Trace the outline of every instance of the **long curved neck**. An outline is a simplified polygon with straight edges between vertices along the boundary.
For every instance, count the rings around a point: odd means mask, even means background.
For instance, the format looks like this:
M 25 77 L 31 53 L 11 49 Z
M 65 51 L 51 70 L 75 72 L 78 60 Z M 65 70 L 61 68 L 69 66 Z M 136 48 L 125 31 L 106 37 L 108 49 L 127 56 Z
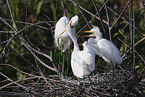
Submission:
M 103 37 L 101 36 L 96 36 L 95 41 L 96 39 L 96 43 L 97 42 Z
M 77 39 L 74 34 L 73 37 L 71 34 L 70 37 L 72 40 L 74 44 L 74 50 L 79 50 L 77 51 L 81 50 L 79 48 L 78 42 L 77 44 Z

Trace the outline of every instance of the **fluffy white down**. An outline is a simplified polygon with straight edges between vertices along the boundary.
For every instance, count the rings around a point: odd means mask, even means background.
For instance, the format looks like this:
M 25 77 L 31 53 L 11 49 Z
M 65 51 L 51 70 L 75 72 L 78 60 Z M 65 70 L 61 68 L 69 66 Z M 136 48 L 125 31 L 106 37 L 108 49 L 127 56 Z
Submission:
M 76 77 L 83 78 L 85 76 L 89 75 L 90 73 L 88 69 L 87 64 L 82 60 L 78 54 L 78 52 L 74 51 L 73 50 L 71 57 L 71 66 L 73 73 Z
M 88 39 L 88 43 L 91 47 L 95 48 L 98 52 L 97 55 L 98 55 L 104 59 L 105 61 L 110 63 L 111 62 L 117 64 L 121 64 L 122 62 L 122 60 L 120 52 L 118 49 L 113 43 L 106 39 L 102 38 L 102 34 L 100 30 L 97 26 L 93 26 L 93 28 L 89 31 L 92 31 L 92 33 L 93 34 L 89 35 L 97 38 L 90 38 Z
M 81 51 L 73 51 L 72 55 L 71 58 L 72 56 L 71 63 L 71 64 L 74 75 L 80 78 L 83 78 L 85 76 L 90 75 L 91 72 L 95 70 L 95 54 L 93 50 L 92 51 L 92 47 L 91 47 L 86 43 L 88 42 L 84 42 L 83 45 L 83 50 Z
M 122 62 L 122 60 L 120 52 L 118 49 L 113 43 L 106 39 L 103 38 L 97 42 L 97 44 L 99 48 L 102 58 L 107 62 L 111 62 L 110 61 L 114 63 L 121 64 Z

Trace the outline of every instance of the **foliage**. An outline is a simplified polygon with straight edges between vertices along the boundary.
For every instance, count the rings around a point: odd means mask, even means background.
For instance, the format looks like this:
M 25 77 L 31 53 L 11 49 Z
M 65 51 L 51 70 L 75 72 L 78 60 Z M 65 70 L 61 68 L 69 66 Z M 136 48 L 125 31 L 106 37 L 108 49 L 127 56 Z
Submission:
M 9 96 L 46 96 L 50 95 L 61 96 L 124 96 L 130 96 L 143 97 L 145 92 L 145 78 L 144 80 L 145 72 L 145 54 L 144 50 L 145 46 L 145 24 L 145 8 L 143 0 L 122 0 L 124 1 L 116 0 L 0 0 L 0 14 L 1 12 L 0 19 L 0 44 L 0 61 L 1 59 L 0 68 L 0 95 Z M 115 72 L 115 78 L 112 82 L 112 70 L 106 62 L 100 57 L 96 56 L 96 67 L 95 71 L 90 75 L 92 82 L 90 85 L 87 78 L 81 79 L 81 84 L 79 85 L 71 70 L 70 61 L 71 53 L 73 49 L 73 43 L 71 46 L 66 52 L 62 53 L 54 46 L 53 41 L 54 41 L 53 36 L 54 32 L 55 24 L 58 19 L 65 15 L 69 18 L 75 15 L 79 15 L 79 22 L 76 28 L 76 33 L 78 40 L 80 48 L 82 44 L 88 38 L 79 38 L 83 35 L 79 31 L 91 29 L 92 25 L 96 25 L 101 29 L 104 38 L 106 38 L 114 43 L 120 50 L 124 62 L 120 65 L 116 65 Z

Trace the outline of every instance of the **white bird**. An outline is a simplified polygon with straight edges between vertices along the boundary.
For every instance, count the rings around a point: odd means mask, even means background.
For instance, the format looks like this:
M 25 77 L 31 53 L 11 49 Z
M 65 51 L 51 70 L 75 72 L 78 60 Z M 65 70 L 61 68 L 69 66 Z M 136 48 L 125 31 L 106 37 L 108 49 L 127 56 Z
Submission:
M 82 37 L 87 37 L 87 36 L 91 37 L 92 36 L 97 38 L 89 38 L 88 40 L 88 44 L 94 48 L 98 51 L 97 55 L 99 55 L 101 57 L 107 62 L 113 65 L 113 81 L 114 79 L 114 64 L 121 64 L 122 62 L 122 60 L 120 52 L 118 49 L 113 43 L 106 39 L 102 38 L 102 33 L 101 33 L 99 28 L 97 26 L 93 26 L 93 28 L 89 31 L 83 31 L 85 32 L 90 33 L 92 34 L 88 35 Z
M 82 52 L 81 50 L 79 54 L 83 60 L 84 61 L 86 62 L 88 66 L 87 65 L 88 69 L 88 70 L 90 73 L 95 70 L 95 54 L 98 54 L 98 51 L 89 45 L 87 41 L 86 41 L 81 45 L 83 45 L 83 49 Z
M 84 42 L 83 45 L 84 50 L 80 51 L 79 46 L 77 42 L 77 37 L 76 39 L 75 33 L 71 27 L 71 24 L 75 23 L 74 21 L 75 19 L 74 17 L 74 20 L 70 21 L 70 22 L 67 26 L 65 31 L 62 32 L 62 34 L 65 33 L 69 35 L 69 36 L 72 40 L 74 44 L 74 49 L 71 55 L 71 67 L 74 75 L 79 78 L 83 78 L 85 76 L 91 75 L 90 74 L 93 70 L 94 72 L 95 66 L 95 53 L 97 53 L 97 51 L 96 50 L 92 50 L 90 46 L 89 46 L 87 42 Z
M 56 47 L 58 47 L 62 52 L 66 52 L 64 51 L 70 46 L 71 42 L 71 40 L 70 38 L 67 34 L 63 33 L 65 34 L 61 35 L 62 36 L 58 38 L 58 37 L 64 30 L 65 28 L 66 30 L 66 25 L 68 25 L 69 21 L 69 20 L 66 16 L 62 16 L 64 17 L 61 17 L 58 21 L 55 26 L 55 32 L 54 36 L 55 40 L 54 42 Z
M 89 36 L 90 37 L 92 36 L 97 38 L 89 38 L 88 40 L 88 44 L 93 47 L 98 51 L 98 55 L 102 57 L 106 62 L 111 63 L 111 62 L 117 64 L 121 64 L 122 62 L 122 60 L 120 52 L 116 46 L 111 42 L 108 40 L 104 38 L 102 38 L 102 33 L 101 33 L 99 28 L 97 26 L 93 26 L 93 28 L 89 31 L 84 31 L 82 32 L 92 33 L 92 34 L 84 36 L 83 37 Z
M 57 47 L 63 52 L 65 52 L 68 47 L 69 49 L 70 43 L 71 45 L 71 40 L 67 33 L 60 34 L 62 33 L 62 32 L 66 30 L 66 27 L 69 23 L 71 25 L 73 33 L 74 31 L 75 33 L 75 26 L 78 22 L 78 17 L 76 14 L 74 17 L 73 16 L 69 22 L 69 19 L 65 16 L 60 18 L 58 22 L 56 23 L 55 28 L 55 35 L 54 33 L 55 43 L 56 47 Z

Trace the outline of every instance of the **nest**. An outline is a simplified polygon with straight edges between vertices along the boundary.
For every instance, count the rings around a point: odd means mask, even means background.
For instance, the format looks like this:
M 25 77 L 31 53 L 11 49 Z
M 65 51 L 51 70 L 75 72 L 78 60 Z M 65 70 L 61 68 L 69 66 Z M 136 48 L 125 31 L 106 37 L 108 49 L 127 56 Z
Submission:
M 112 72 L 98 74 L 92 75 L 90 76 L 91 84 L 88 77 L 82 79 L 81 78 L 79 82 L 78 79 L 73 77 L 62 77 L 64 76 L 59 77 L 58 75 L 50 75 L 44 78 L 35 80 L 27 80 L 27 84 L 23 83 L 23 81 L 21 81 L 21 85 L 22 85 L 28 88 L 26 89 L 25 89 L 19 86 L 10 86 L 6 88 L 13 88 L 12 92 L 6 92 L 8 93 L 1 91 L 0 93 L 1 95 L 18 96 L 28 97 L 29 96 L 35 97 L 36 95 L 37 97 L 60 96 L 98 96 L 96 97 L 105 96 L 109 97 L 116 96 L 120 96 L 124 97 L 127 96 L 138 97 L 142 97 L 144 96 L 143 89 L 145 81 L 142 78 L 142 81 L 139 81 L 139 79 L 135 78 L 135 76 L 131 74 L 124 70 L 115 70 L 115 75 L 113 79 L 112 74 Z

